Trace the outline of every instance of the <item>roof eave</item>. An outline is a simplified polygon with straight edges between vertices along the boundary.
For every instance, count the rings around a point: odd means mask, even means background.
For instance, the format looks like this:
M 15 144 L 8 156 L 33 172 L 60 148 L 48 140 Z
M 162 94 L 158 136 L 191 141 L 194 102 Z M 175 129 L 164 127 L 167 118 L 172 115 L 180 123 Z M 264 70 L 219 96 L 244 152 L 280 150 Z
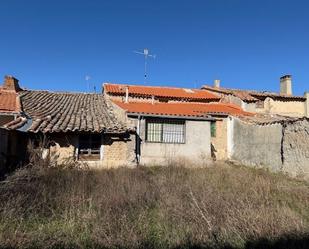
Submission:
M 137 116 L 144 117 L 152 117 L 161 118 L 178 119 L 196 120 L 212 121 L 215 121 L 216 119 L 212 117 L 208 116 L 196 116 L 182 115 L 178 115 L 160 114 L 143 113 L 133 112 L 127 112 L 127 115 L 130 116 L 134 116 L 139 117 Z

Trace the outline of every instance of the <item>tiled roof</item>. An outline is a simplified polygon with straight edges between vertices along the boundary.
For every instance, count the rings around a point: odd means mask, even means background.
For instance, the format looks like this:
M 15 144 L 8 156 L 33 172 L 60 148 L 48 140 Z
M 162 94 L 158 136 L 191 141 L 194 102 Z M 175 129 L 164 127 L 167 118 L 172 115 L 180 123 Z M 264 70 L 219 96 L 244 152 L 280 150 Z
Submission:
M 20 111 L 20 107 L 17 93 L 14 91 L 5 90 L 0 88 L 0 112 L 4 112 L 9 113 L 13 112 L 15 113 Z
M 309 118 L 307 117 L 294 117 L 286 116 L 275 114 L 254 114 L 256 115 L 249 116 L 245 116 L 239 117 L 240 119 L 241 120 L 247 123 L 259 125 L 267 125 L 279 123 L 291 123 L 305 120 L 309 122 Z
M 125 102 L 114 101 L 119 107 L 125 110 L 129 113 L 143 114 L 160 115 L 178 116 L 199 117 L 204 117 L 212 114 L 215 115 L 221 114 L 226 115 L 236 115 L 234 116 L 243 115 L 251 115 L 251 113 L 245 112 L 237 106 L 232 104 L 216 103 L 190 103 L 186 102 L 176 103 L 157 103 L 135 102 L 123 103 Z
M 228 88 L 216 87 L 205 85 L 201 88 L 213 92 L 225 94 L 230 94 L 240 98 L 242 100 L 246 102 L 255 102 L 259 100 L 262 100 L 268 97 L 281 100 L 287 100 L 285 101 L 293 100 L 304 101 L 306 100 L 303 96 L 286 95 L 270 92 L 262 92 L 251 90 L 232 89 Z
M 167 87 L 144 86 L 134 85 L 116 84 L 108 83 L 104 83 L 103 88 L 104 86 L 104 92 L 108 94 L 117 95 L 125 95 L 126 87 L 128 87 L 130 96 L 150 97 L 152 96 L 164 98 L 175 99 L 198 100 L 219 100 L 219 97 L 214 94 L 204 90 L 196 89 L 177 88 Z
M 96 132 L 119 133 L 125 132 L 127 128 L 117 120 L 113 113 L 111 108 L 107 103 L 103 95 L 101 94 L 66 93 L 56 93 L 44 91 L 23 91 L 20 97 L 24 113 L 32 120 L 27 120 L 23 117 L 9 123 L 5 128 L 12 129 L 19 128 L 24 125 L 27 126 L 27 131 L 34 132 L 62 132 L 75 131 Z

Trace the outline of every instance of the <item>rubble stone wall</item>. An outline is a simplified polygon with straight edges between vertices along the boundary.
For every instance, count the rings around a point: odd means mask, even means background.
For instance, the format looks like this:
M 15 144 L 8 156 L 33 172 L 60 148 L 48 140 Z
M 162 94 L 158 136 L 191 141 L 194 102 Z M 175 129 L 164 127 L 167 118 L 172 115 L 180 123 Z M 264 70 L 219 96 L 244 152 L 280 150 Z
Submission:
M 301 120 L 299 121 L 287 124 L 284 128 L 284 137 L 282 146 L 283 154 L 283 171 L 287 172 L 294 176 L 301 175 L 309 175 L 309 121 L 305 120 Z

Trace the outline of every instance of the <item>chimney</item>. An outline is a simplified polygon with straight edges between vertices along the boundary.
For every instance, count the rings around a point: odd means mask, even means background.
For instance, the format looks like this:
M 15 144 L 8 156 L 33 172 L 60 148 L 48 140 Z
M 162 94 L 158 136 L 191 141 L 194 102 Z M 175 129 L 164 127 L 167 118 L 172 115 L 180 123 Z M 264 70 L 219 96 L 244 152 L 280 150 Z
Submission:
M 20 82 L 17 79 L 12 76 L 8 75 L 6 75 L 4 79 L 4 81 L 3 88 L 7 90 L 12 90 L 16 92 L 20 91 L 22 89 L 19 86 L 18 82 Z
M 125 89 L 125 103 L 128 103 L 129 101 L 129 86 L 126 86 Z
M 214 82 L 214 87 L 216 88 L 220 88 L 220 80 L 219 79 L 215 79 Z
M 285 75 L 281 77 L 280 78 L 280 94 L 287 95 L 292 95 L 292 76 L 290 75 Z

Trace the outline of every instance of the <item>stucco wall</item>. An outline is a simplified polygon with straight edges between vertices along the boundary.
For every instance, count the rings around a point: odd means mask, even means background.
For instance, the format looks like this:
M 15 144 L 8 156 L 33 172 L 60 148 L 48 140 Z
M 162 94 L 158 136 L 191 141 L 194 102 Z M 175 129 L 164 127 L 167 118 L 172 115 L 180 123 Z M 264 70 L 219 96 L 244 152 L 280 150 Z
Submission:
M 274 171 L 277 171 L 281 169 L 281 150 L 282 128 L 280 124 L 276 124 L 264 126 L 247 124 L 243 122 L 238 119 L 234 118 L 232 122 L 233 122 L 233 143 L 232 148 L 231 159 L 238 161 L 246 165 L 253 166 L 260 166 L 268 168 Z
M 305 102 L 299 101 L 282 101 L 274 100 L 270 98 L 266 98 L 264 102 L 264 112 L 269 113 L 279 114 L 291 116 L 300 117 L 305 116 L 306 113 L 305 108 Z
M 243 101 L 239 98 L 232 95 L 226 94 L 222 94 L 221 97 L 222 97 L 221 102 L 233 103 L 239 106 L 244 110 L 250 112 L 265 113 L 269 113 L 278 114 L 297 117 L 302 117 L 308 115 L 307 110 L 309 110 L 309 93 L 305 94 L 305 98 L 307 95 L 307 102 L 301 101 L 281 101 L 275 100 L 269 97 L 264 100 L 264 106 L 265 107 L 261 108 L 256 107 L 256 103 L 247 103 Z
M 309 121 L 304 120 L 291 123 L 287 124 L 284 129 L 283 150 L 283 171 L 290 173 L 295 176 L 298 175 L 309 175 Z
M 230 159 L 235 160 L 246 165 L 251 166 L 266 167 L 273 171 L 281 171 L 287 173 L 292 176 L 302 175 L 309 179 L 309 120 L 305 119 L 301 119 L 298 121 L 290 122 L 286 121 L 281 123 L 262 125 L 249 124 L 232 117 L 229 126 L 228 124 L 229 141 L 231 141 L 228 147 L 229 149 Z
M 210 147 L 210 123 L 207 121 L 192 121 L 186 120 L 185 129 L 185 144 L 156 143 L 146 142 L 145 139 L 145 119 L 142 119 L 140 127 L 140 133 L 142 141 L 141 148 L 141 164 L 148 165 L 166 165 L 170 163 L 177 162 L 183 163 L 187 165 L 197 166 L 204 165 L 210 161 L 211 154 Z
M 211 143 L 213 144 L 214 148 L 214 153 L 217 160 L 226 160 L 227 158 L 227 118 L 224 118 L 224 119 L 216 121 L 216 135 L 215 137 L 211 137 Z

